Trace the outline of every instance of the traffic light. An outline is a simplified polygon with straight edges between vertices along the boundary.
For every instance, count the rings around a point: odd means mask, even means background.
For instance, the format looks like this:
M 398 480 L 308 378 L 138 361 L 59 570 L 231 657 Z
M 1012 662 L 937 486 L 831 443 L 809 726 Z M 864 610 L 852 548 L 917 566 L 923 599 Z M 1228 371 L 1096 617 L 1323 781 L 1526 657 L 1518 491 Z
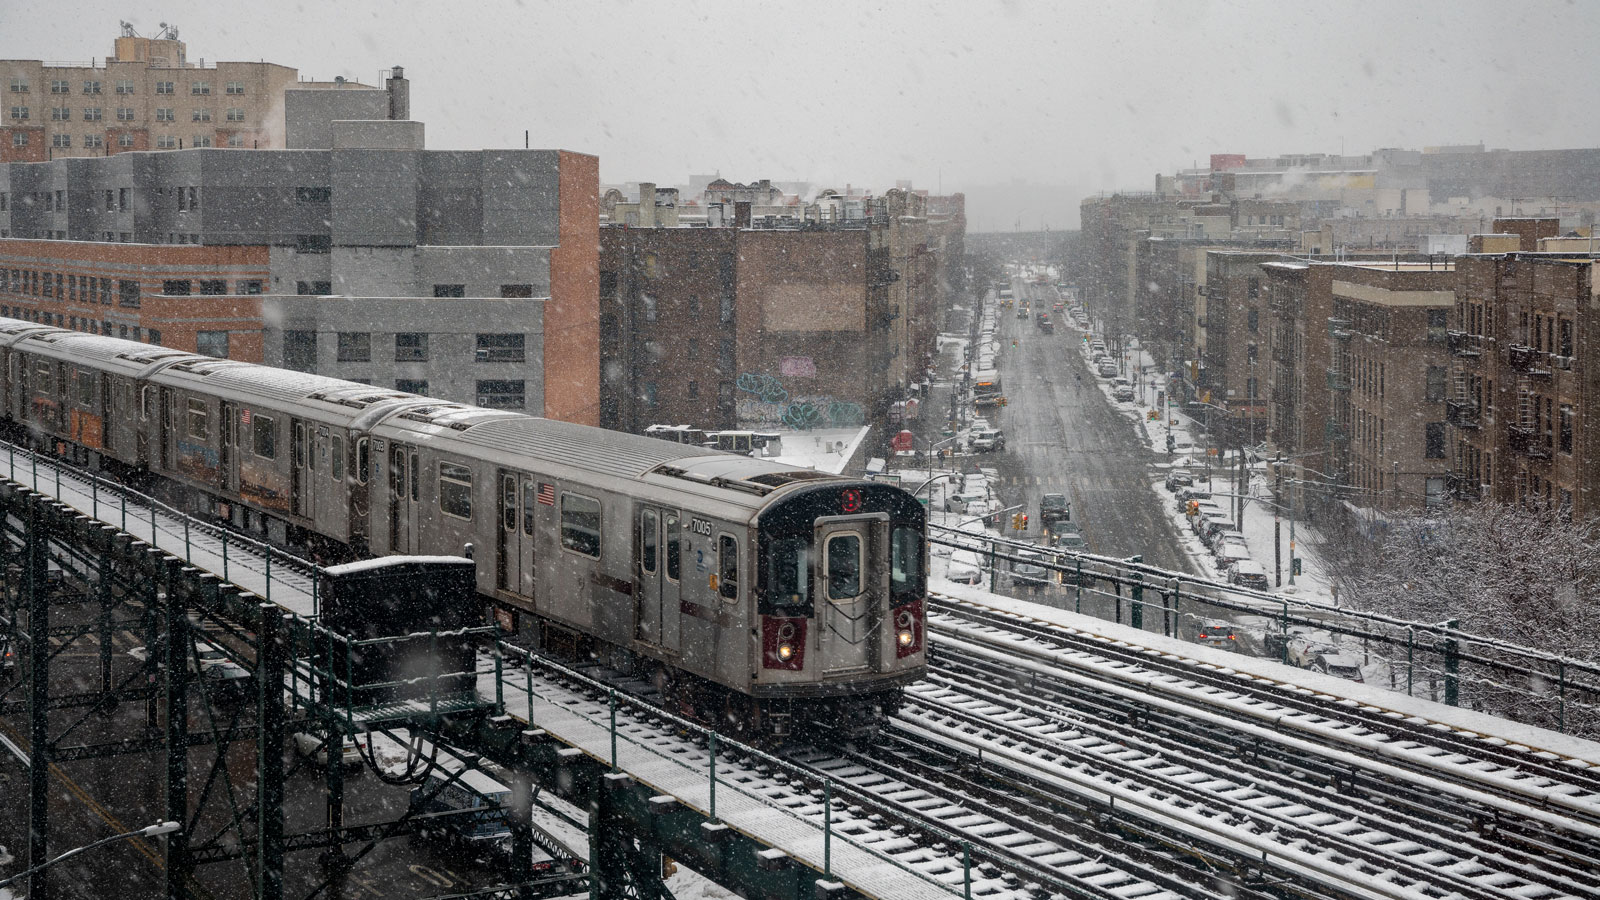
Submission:
M 1022 528 L 1021 522 L 1022 518 L 1021 513 L 1014 513 L 1011 521 L 1013 530 L 1021 530 Z
M 1019 530 L 1027 530 L 1028 526 L 1028 515 L 1025 513 L 1021 515 L 1021 526 Z
M 1301 576 L 1304 574 L 1302 570 L 1302 563 L 1300 558 L 1296 557 L 1291 560 L 1291 573 L 1296 576 Z

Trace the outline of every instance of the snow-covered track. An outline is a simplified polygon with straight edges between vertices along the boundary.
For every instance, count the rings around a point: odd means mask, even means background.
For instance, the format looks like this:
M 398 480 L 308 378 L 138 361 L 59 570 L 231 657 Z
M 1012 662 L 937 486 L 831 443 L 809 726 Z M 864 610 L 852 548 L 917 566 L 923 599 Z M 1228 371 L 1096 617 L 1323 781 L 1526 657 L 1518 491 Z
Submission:
M 987 658 L 971 659 L 949 648 L 933 678 L 914 689 L 895 725 L 911 741 L 968 752 L 983 747 L 986 769 L 1026 779 L 1035 791 L 1053 796 L 1059 805 L 1095 809 L 1106 827 L 1141 833 L 1176 850 L 1201 856 L 1247 880 L 1255 872 L 1334 895 L 1406 897 L 1423 895 L 1492 898 L 1596 896 L 1589 871 L 1519 852 L 1502 852 L 1495 839 L 1471 831 L 1442 833 L 1437 819 L 1392 808 L 1378 800 L 1346 797 L 1321 778 L 1308 785 L 1236 752 L 1202 732 L 1187 741 L 1181 730 L 1151 719 L 1129 728 L 1119 707 L 1101 710 L 1042 679 L 1021 685 Z

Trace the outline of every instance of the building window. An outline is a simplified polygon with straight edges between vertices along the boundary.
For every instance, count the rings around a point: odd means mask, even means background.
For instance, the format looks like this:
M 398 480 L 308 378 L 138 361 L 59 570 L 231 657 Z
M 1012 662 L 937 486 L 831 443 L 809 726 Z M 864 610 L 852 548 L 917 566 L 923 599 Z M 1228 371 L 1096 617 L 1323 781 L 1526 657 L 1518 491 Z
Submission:
M 296 238 L 295 248 L 297 253 L 316 254 L 326 254 L 331 252 L 331 239 L 330 235 L 310 234 L 298 234 Z
M 168 81 L 156 83 L 156 93 L 170 95 L 175 93 L 175 83 Z
M 71 121 L 71 108 L 65 108 L 51 107 L 50 112 L 52 121 Z
M 364 332 L 339 332 L 337 336 L 337 361 L 342 362 L 370 362 L 371 358 L 370 345 L 370 333 Z
M 71 148 L 71 135 L 67 134 L 54 134 L 52 137 L 52 148 Z
M 227 295 L 227 281 L 218 279 L 204 279 L 198 281 L 198 293 L 202 295 Z
M 103 108 L 95 107 L 83 109 L 83 121 L 101 121 L 103 118 Z
M 127 211 L 129 206 L 130 192 L 130 188 L 118 188 L 118 211 Z M 124 136 L 130 138 L 129 142 L 131 145 L 131 136 Z
M 120 95 L 131 95 L 135 93 L 135 83 L 131 80 L 124 79 L 116 81 L 115 92 Z
M 174 149 L 177 145 L 177 141 L 175 137 L 171 135 L 161 135 L 157 137 L 156 145 L 158 149 Z
M 601 503 L 596 499 L 564 492 L 561 497 L 561 542 L 564 549 L 593 558 L 599 559 L 601 543 Z
M 51 94 L 66 94 L 70 93 L 70 82 L 66 80 L 51 80 Z
M 162 333 L 159 329 L 147 329 L 148 342 L 153 345 L 160 346 L 162 343 Z
M 500 287 L 500 295 L 503 298 L 514 299 L 530 299 L 534 296 L 532 284 L 502 284 Z
M 331 199 L 331 187 L 297 187 L 295 191 L 296 201 L 300 203 L 328 203 Z
M 429 335 L 425 333 L 396 333 L 395 338 L 395 361 L 424 361 L 428 359 L 429 341 Z
M 1445 367 L 1429 365 L 1427 369 L 1426 380 L 1426 392 L 1425 399 L 1430 402 L 1442 401 L 1445 396 L 1446 372 Z
M 283 366 L 288 369 L 301 372 L 312 372 L 316 369 L 317 349 L 317 334 L 313 331 L 284 331 L 283 336 Z
M 649 407 L 655 407 L 659 405 L 659 395 L 657 382 L 653 381 L 646 381 L 643 386 L 643 394 L 642 398 L 645 405 Z
M 465 297 L 465 284 L 433 284 L 433 296 L 436 298 L 460 298 Z
M 132 108 L 125 108 L 119 107 L 116 111 L 116 117 L 118 121 L 133 121 L 135 117 L 135 110 Z
M 118 136 L 118 146 L 122 148 L 130 148 L 134 146 L 134 135 L 127 133 L 125 133 Z
M 526 405 L 525 396 L 525 382 L 521 380 L 479 380 L 476 384 L 476 405 L 489 409 L 524 409 Z
M 28 146 L 29 140 L 29 135 L 24 132 L 16 132 L 12 134 L 12 141 L 14 149 Z
M 1425 459 L 1444 459 L 1446 455 L 1446 438 L 1445 423 L 1439 422 L 1426 423 L 1425 430 Z
M 423 396 L 427 396 L 429 392 L 429 383 L 427 379 L 397 379 L 395 383 L 395 389 L 398 391 L 415 394 Z
M 525 358 L 525 340 L 523 334 L 491 333 L 481 333 L 476 335 L 476 358 L 478 362 L 523 362 Z
M 25 106 L 14 106 L 10 108 L 10 118 L 13 120 L 27 120 L 30 118 L 29 111 L 29 107 Z
M 1558 342 L 1556 351 L 1559 356 L 1571 358 L 1574 354 L 1573 323 L 1571 319 L 1561 318 L 1558 322 Z
M 658 321 L 658 307 L 656 298 L 646 295 L 641 298 L 642 303 L 643 317 L 645 322 L 652 323 Z
M 171 122 L 175 120 L 173 108 L 155 108 L 155 117 L 156 121 L 160 121 Z
M 196 81 L 191 83 L 191 95 L 211 95 L 211 83 L 208 81 Z
M 700 343 L 698 339 L 691 338 L 687 340 L 686 353 L 687 359 L 699 359 Z
M 1432 343 L 1444 343 L 1446 339 L 1446 332 L 1448 327 L 1449 309 L 1428 310 L 1427 340 Z
M 102 93 L 102 83 L 97 80 L 85 80 L 83 83 L 83 93 L 87 95 L 98 95 Z
M 199 148 L 208 148 L 213 146 L 213 137 L 210 135 L 195 135 L 190 147 Z
M 734 318 L 735 304 L 735 298 L 731 295 L 725 295 L 721 298 L 720 305 L 720 314 L 719 319 L 721 323 L 725 324 L 733 322 Z
M 325 296 L 332 293 L 331 281 L 297 281 L 296 286 L 298 295 Z
M 263 287 L 262 279 L 241 279 L 236 282 L 236 290 L 238 294 L 245 295 L 258 295 L 262 293 Z
M 191 122 L 209 122 L 212 118 L 212 111 L 208 108 L 196 108 L 192 110 Z
M 467 520 L 471 520 L 471 504 L 472 470 L 467 466 L 442 461 L 438 463 L 439 470 L 439 496 L 440 510 L 446 515 Z
M 196 336 L 197 353 L 218 358 L 228 358 L 229 352 L 229 333 L 225 331 L 199 331 Z
M 229 95 L 243 95 L 245 92 L 245 87 L 243 81 L 230 81 L 226 83 L 225 91 Z
M 1572 453 L 1573 445 L 1574 417 L 1574 410 L 1572 406 L 1563 403 L 1559 410 L 1559 450 L 1564 453 Z
M 690 399 L 697 399 L 699 395 L 699 389 L 698 382 L 693 380 L 687 381 L 687 397 Z
M 29 92 L 29 84 L 26 78 L 16 77 L 10 78 L 10 91 L 13 93 L 25 93 Z
M 104 140 L 102 136 L 97 134 L 84 135 L 83 146 L 88 149 L 99 149 L 104 147 Z
M 242 148 L 244 145 L 244 139 L 242 135 L 236 134 L 231 134 L 228 137 L 226 146 L 230 148 Z
M 169 296 L 186 296 L 191 294 L 191 281 L 186 279 L 163 280 L 162 294 Z
M 139 308 L 141 292 L 139 283 L 134 280 L 123 279 L 118 281 L 119 299 L 119 305 L 125 308 Z
M 241 108 L 227 108 L 225 118 L 227 122 L 240 123 L 245 122 L 245 111 Z

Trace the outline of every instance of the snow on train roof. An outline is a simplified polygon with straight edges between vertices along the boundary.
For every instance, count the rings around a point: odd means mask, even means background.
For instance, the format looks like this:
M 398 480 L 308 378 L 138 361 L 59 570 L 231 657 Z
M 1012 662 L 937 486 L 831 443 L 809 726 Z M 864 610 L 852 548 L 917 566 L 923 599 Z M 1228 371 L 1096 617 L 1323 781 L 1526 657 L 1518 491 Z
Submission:
M 688 458 L 726 456 L 718 451 L 546 418 L 518 417 L 484 422 L 459 435 L 460 442 L 512 453 L 527 453 L 562 465 L 620 477 L 638 477 L 663 464 L 678 463 Z

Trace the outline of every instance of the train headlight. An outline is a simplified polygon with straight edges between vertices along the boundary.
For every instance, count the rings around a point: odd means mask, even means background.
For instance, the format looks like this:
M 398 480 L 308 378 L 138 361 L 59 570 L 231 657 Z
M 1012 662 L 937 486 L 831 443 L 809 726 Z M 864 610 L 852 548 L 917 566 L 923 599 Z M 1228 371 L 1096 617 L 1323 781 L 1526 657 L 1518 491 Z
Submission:
M 777 650 L 777 654 L 780 660 L 787 661 L 793 657 L 794 653 L 794 647 L 786 643 L 778 646 Z
M 914 634 L 909 630 L 900 630 L 897 636 L 898 642 L 901 647 L 910 647 L 914 641 Z

